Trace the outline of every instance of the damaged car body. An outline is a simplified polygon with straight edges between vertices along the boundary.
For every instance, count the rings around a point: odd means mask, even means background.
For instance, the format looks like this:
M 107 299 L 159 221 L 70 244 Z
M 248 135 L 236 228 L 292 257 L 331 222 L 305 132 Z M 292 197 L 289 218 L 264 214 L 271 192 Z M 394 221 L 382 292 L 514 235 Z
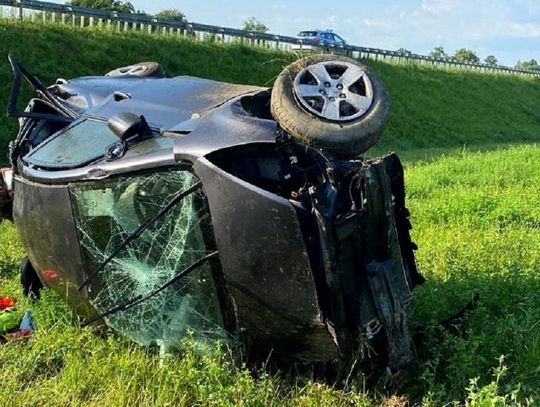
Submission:
M 190 333 L 200 340 L 236 338 L 252 355 L 268 355 L 310 363 L 348 360 L 366 349 L 374 349 L 384 365 L 394 371 L 409 360 L 411 348 L 406 316 L 413 288 L 424 281 L 416 270 L 401 164 L 395 153 L 371 161 L 360 157 L 381 135 L 388 113 L 388 98 L 382 85 L 361 63 L 340 56 L 313 56 L 286 67 L 273 89 L 231 84 L 184 76 L 167 79 L 158 64 L 142 64 L 113 71 L 109 75 L 62 80 L 47 88 L 11 57 L 15 80 L 8 113 L 20 120 L 20 131 L 10 148 L 13 181 L 8 202 L 1 207 L 13 217 L 31 265 L 44 285 L 58 291 L 88 323 L 103 319 L 109 326 L 143 345 L 158 344 L 170 350 Z M 18 92 L 24 78 L 38 93 L 24 111 L 17 110 Z

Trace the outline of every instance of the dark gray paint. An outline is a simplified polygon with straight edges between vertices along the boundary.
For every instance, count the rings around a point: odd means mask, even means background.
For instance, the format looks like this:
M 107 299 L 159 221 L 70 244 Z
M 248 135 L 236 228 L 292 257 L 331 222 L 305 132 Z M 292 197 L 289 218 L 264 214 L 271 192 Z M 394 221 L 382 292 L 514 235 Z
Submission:
M 77 287 L 84 279 L 83 263 L 81 257 L 78 237 L 72 211 L 68 186 L 44 186 L 16 177 L 14 187 L 14 193 L 13 216 L 23 245 L 32 264 L 37 271 L 42 282 L 65 297 L 69 303 L 83 316 L 91 316 L 94 311 L 84 296 L 77 291 Z
M 202 157 L 194 164 L 194 171 L 201 180 L 208 199 L 214 232 L 225 279 L 234 289 L 239 317 L 250 331 L 248 335 L 256 342 L 271 338 L 277 348 L 286 348 L 290 352 L 297 345 L 302 353 L 307 351 L 302 339 L 309 332 L 318 332 L 320 337 L 312 346 L 326 349 L 325 354 L 338 352 L 329 333 L 325 331 L 319 306 L 315 284 L 296 213 L 291 204 L 285 199 L 256 187 L 228 174 Z M 269 315 L 263 316 L 262 310 Z
M 151 127 L 164 131 L 192 118 L 193 115 L 204 116 L 208 111 L 241 94 L 260 91 L 265 89 L 253 86 L 239 85 L 186 76 L 171 78 L 145 78 L 119 77 L 91 77 L 75 79 L 55 85 L 59 93 L 72 95 L 66 100 L 75 106 L 79 106 L 87 116 L 105 120 L 120 113 L 128 112 L 144 116 Z M 130 95 L 128 99 L 115 100 L 114 92 L 120 92 Z

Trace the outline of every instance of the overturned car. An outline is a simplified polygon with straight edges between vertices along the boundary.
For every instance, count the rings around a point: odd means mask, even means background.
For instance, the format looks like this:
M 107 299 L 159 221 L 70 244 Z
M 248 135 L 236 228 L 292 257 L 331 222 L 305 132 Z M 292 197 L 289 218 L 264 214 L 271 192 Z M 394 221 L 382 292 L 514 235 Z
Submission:
M 380 138 L 390 108 L 384 85 L 364 66 L 352 59 L 330 55 L 305 58 L 285 68 L 272 89 L 224 83 L 186 76 L 167 78 L 158 63 L 144 63 L 116 70 L 106 75 L 62 80 L 47 88 L 12 57 L 14 84 L 8 109 L 11 116 L 20 118 L 20 131 L 10 148 L 11 169 L 3 172 L 3 217 L 13 217 L 29 259 L 20 267 L 27 290 L 31 281 L 38 281 L 60 293 L 88 323 L 101 320 L 141 344 L 174 347 L 189 333 L 198 339 L 219 338 L 238 341 L 252 354 L 310 362 L 345 361 L 369 349 L 375 350 L 384 366 L 394 370 L 408 360 L 411 348 L 406 316 L 412 289 L 423 281 L 416 269 L 404 192 L 403 169 L 395 153 L 370 161 L 360 156 Z M 25 110 L 17 110 L 17 100 L 23 78 L 37 91 Z

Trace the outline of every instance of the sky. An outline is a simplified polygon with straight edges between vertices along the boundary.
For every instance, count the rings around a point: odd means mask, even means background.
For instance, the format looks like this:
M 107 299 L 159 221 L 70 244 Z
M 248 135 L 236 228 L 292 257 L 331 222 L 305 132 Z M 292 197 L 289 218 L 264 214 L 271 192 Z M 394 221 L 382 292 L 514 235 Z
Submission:
M 514 66 L 518 60 L 540 59 L 540 0 L 404 0 L 400 1 L 380 0 L 289 0 L 266 1 L 248 0 L 131 0 L 135 8 L 153 14 L 165 8 L 176 8 L 185 13 L 189 21 L 229 27 L 241 27 L 243 21 L 252 16 L 265 23 L 273 34 L 296 35 L 299 31 L 317 28 L 332 29 L 346 39 L 349 44 L 393 50 L 405 48 L 415 53 L 428 54 L 435 46 L 442 46 L 450 54 L 462 47 L 472 49 L 482 59 L 489 55 L 495 55 L 501 64 Z

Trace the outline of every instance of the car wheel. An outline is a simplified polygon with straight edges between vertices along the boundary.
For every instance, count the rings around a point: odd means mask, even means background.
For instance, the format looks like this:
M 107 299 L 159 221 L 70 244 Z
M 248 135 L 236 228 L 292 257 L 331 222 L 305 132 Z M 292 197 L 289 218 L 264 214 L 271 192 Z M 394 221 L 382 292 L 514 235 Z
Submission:
M 23 290 L 23 294 L 28 297 L 39 298 L 39 294 L 43 286 L 42 282 L 40 280 L 36 271 L 27 257 L 25 257 L 21 263 L 20 268 L 20 280 Z
M 156 62 L 142 62 L 124 67 L 121 67 L 107 73 L 105 76 L 117 77 L 122 76 L 131 76 L 146 77 L 165 78 L 165 72 L 162 66 Z
M 299 60 L 285 68 L 275 81 L 271 97 L 271 110 L 274 117 L 283 129 L 296 138 L 308 143 L 316 145 L 338 157 L 354 157 L 370 148 L 381 136 L 388 117 L 390 103 L 388 94 L 382 82 L 365 66 L 356 60 L 341 56 L 331 55 L 316 55 Z

